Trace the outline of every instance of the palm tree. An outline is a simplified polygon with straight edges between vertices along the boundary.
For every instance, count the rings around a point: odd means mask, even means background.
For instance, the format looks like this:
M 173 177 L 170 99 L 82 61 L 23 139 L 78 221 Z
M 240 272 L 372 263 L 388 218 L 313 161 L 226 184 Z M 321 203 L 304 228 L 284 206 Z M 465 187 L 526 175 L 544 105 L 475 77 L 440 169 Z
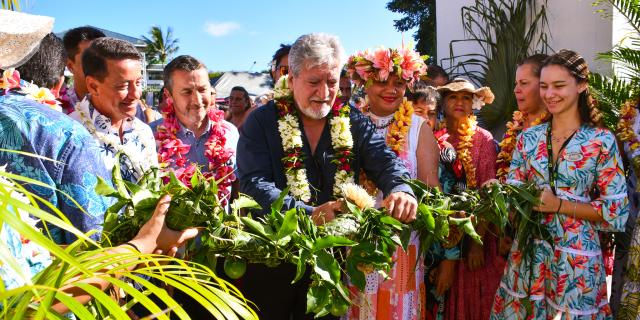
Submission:
M 611 129 L 615 130 L 619 115 L 620 106 L 626 102 L 640 97 L 640 0 L 599 0 L 594 2 L 594 5 L 606 4 L 619 12 L 626 20 L 631 29 L 630 33 L 625 37 L 624 42 L 617 45 L 610 51 L 599 54 L 599 58 L 613 62 L 618 75 L 606 76 L 595 73 L 590 77 L 590 89 L 593 96 L 598 102 L 598 107 L 603 114 L 604 123 Z M 612 12 L 603 11 L 610 16 Z
M 546 13 L 547 0 L 476 0 L 472 5 L 463 7 L 461 11 L 463 27 L 467 38 L 462 40 L 453 40 L 450 45 L 450 58 L 445 60 L 449 60 L 451 66 L 450 71 L 453 76 L 460 75 L 467 77 L 478 85 L 483 85 L 491 88 L 496 98 L 492 104 L 482 109 L 480 119 L 484 127 L 498 131 L 503 130 L 501 126 L 509 120 L 516 107 L 516 102 L 513 92 L 517 63 L 526 57 L 537 52 L 546 52 L 548 48 L 546 32 L 548 28 Z M 471 42 L 476 43 L 480 46 L 482 51 L 476 54 L 454 55 L 454 45 L 461 42 Z
M 150 64 L 166 64 L 168 60 L 179 48 L 177 44 L 179 39 L 174 39 L 173 32 L 171 27 L 168 27 L 165 35 L 160 26 L 152 26 L 149 32 L 150 38 L 143 36 L 142 37 L 147 45 L 145 52 Z

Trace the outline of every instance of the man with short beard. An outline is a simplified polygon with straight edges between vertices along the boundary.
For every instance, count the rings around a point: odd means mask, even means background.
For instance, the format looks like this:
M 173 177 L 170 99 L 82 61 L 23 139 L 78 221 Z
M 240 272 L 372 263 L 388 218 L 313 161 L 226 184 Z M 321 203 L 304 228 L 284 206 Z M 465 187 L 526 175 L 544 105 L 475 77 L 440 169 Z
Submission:
M 348 108 L 348 121 L 350 128 L 340 132 L 342 136 L 349 136 L 345 141 L 353 141 L 347 156 L 353 160 L 344 163 L 341 155 L 337 156 L 334 137 L 336 115 L 331 112 L 339 87 L 340 72 L 344 56 L 343 49 L 337 37 L 325 34 L 310 34 L 299 37 L 291 48 L 288 59 L 290 71 L 286 80 L 294 103 L 283 107 L 282 100 L 278 98 L 252 112 L 244 123 L 238 145 L 238 172 L 240 183 L 240 191 L 253 197 L 265 210 L 259 213 L 265 213 L 286 187 L 290 187 L 291 194 L 284 198 L 283 210 L 294 208 L 305 210 L 317 225 L 332 220 L 342 205 L 336 198 L 337 178 L 344 182 L 360 179 L 357 175 L 347 179 L 339 176 L 338 172 L 358 172 L 362 169 L 376 184 L 386 197 L 383 204 L 391 215 L 404 221 L 415 219 L 417 204 L 411 190 L 402 180 L 410 176 L 401 161 L 386 145 L 383 136 L 375 133 L 375 127 L 368 118 L 354 108 Z M 262 265 L 249 265 L 241 289 L 245 297 L 257 305 L 260 319 L 311 319 L 314 315 L 306 315 L 306 293 L 309 283 L 309 276 L 291 286 L 296 270 L 295 266 L 285 264 L 272 269 Z M 293 135 L 293 141 L 302 140 L 300 162 L 286 163 L 293 155 L 284 153 L 283 138 L 289 143 Z M 296 181 L 290 172 L 302 169 L 303 181 Z M 288 126 L 300 126 L 296 130 L 282 129 Z M 276 85 L 276 92 L 282 89 L 283 82 Z
M 215 107 L 215 95 L 209 81 L 207 67 L 193 56 L 183 55 L 175 58 L 164 68 L 164 92 L 168 98 L 163 109 L 164 118 L 151 123 L 156 140 L 161 161 L 166 163 L 169 169 L 174 170 L 178 178 L 186 182 L 190 179 L 192 173 L 189 168 L 195 165 L 199 166 L 202 172 L 216 178 L 219 183 L 225 185 L 225 190 L 221 190 L 222 197 L 229 200 L 231 189 L 231 185 L 235 180 L 233 173 L 235 165 L 235 152 L 239 135 L 237 129 L 230 123 L 224 120 L 224 113 Z M 176 143 L 185 147 L 182 153 L 171 154 L 170 150 Z M 207 153 L 208 149 L 217 151 Z M 173 132 L 172 127 L 178 130 Z

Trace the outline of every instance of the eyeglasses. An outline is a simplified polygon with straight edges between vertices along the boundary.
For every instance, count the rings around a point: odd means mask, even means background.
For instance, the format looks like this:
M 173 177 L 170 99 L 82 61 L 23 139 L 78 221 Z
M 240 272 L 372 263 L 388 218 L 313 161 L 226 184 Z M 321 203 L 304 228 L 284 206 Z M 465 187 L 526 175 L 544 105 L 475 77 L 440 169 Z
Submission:
M 283 76 L 283 75 L 287 75 L 289 70 L 289 67 L 287 66 L 279 66 L 278 68 L 279 74 Z

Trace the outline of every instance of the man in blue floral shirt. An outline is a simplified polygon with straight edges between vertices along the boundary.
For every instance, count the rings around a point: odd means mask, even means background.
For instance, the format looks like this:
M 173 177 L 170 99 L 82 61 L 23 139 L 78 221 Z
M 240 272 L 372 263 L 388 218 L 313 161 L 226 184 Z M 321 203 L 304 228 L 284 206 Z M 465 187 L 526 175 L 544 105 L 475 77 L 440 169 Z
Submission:
M 75 111 L 68 115 L 83 125 L 91 134 L 101 147 L 101 157 L 107 168 L 111 169 L 119 161 L 123 179 L 136 183 L 144 172 L 158 165 L 155 140 L 150 127 L 145 123 L 135 117 L 138 104 L 140 103 L 142 74 L 142 56 L 134 46 L 126 41 L 108 37 L 104 37 L 93 40 L 90 46 L 83 52 L 82 61 L 88 93 L 83 100 L 75 106 Z M 117 158 L 118 153 L 122 156 Z
M 25 185 L 28 190 L 57 207 L 70 221 L 77 228 L 84 232 L 96 230 L 93 236 L 96 240 L 99 236 L 104 213 L 109 204 L 108 200 L 96 194 L 97 175 L 110 182 L 110 174 L 101 160 L 98 146 L 82 126 L 49 106 L 39 103 L 32 94 L 26 93 L 17 85 L 9 86 L 9 79 L 3 78 L 0 83 L 0 131 L 0 165 L 6 165 L 6 171 L 24 176 L 45 183 L 47 187 L 35 185 Z M 38 50 L 31 59 L 42 61 L 41 73 L 51 73 L 43 76 L 62 79 L 65 59 L 64 50 L 54 42 L 44 40 L 41 45 L 34 48 Z M 50 228 L 55 241 L 64 244 L 75 240 L 72 235 L 55 228 Z M 0 59 L 0 64 L 7 66 L 12 65 L 6 56 Z M 41 157 L 30 156 L 23 153 L 37 155 Z M 5 75 L 13 75 L 10 71 Z M 22 153 L 8 151 L 15 150 Z M 41 58 L 46 55 L 46 60 Z

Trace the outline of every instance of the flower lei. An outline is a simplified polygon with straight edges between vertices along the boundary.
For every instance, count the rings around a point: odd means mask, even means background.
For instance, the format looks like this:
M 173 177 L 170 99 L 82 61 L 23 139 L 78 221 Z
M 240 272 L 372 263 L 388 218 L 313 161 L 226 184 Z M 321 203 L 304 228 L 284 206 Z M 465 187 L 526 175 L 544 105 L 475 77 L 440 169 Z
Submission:
M 77 113 L 80 119 L 80 123 L 86 128 L 88 132 L 102 143 L 106 145 L 110 146 L 127 157 L 131 163 L 132 169 L 141 174 L 149 167 L 146 165 L 142 165 L 147 161 L 144 161 L 153 155 L 148 153 L 144 155 L 136 155 L 137 150 L 129 150 L 130 147 L 123 145 L 118 136 L 98 131 L 94 124 L 94 120 L 90 117 L 87 112 L 90 100 L 88 95 L 85 99 L 77 103 L 74 109 Z M 140 141 L 143 150 L 151 150 L 155 148 L 145 145 L 143 141 Z
M 406 145 L 406 137 L 409 131 L 412 121 L 412 117 L 414 110 L 411 102 L 404 98 L 401 104 L 394 114 L 392 122 L 387 130 L 386 137 L 386 143 L 396 155 L 400 157 Z M 365 171 L 361 170 L 359 177 L 360 184 L 370 195 L 375 196 L 377 195 L 378 191 L 377 187 L 374 182 L 367 178 Z
M 390 148 L 399 156 L 404 148 L 406 141 L 406 137 L 412 122 L 412 115 L 414 111 L 411 101 L 410 103 L 405 97 L 403 101 L 394 115 L 394 119 L 387 131 L 386 141 Z
M 512 155 L 516 145 L 517 140 L 517 135 L 524 129 L 524 125 L 527 115 L 520 111 L 515 111 L 513 115 L 513 120 L 507 123 L 507 130 L 502 141 L 499 143 L 500 151 L 497 156 L 497 173 L 496 175 L 499 180 L 504 182 L 508 173 L 512 159 Z M 530 124 L 530 127 L 536 126 L 544 121 L 548 120 L 549 115 L 545 110 L 543 113 Z
M 12 68 L 3 71 L 2 76 L 0 79 L 0 89 L 3 89 L 5 93 L 13 89 L 20 89 L 18 92 L 25 95 L 26 97 L 39 103 L 48 106 L 57 111 L 62 111 L 59 100 L 57 102 L 55 95 L 47 88 L 41 88 L 33 83 L 21 81 L 19 71 Z
M 191 146 L 185 144 L 177 137 L 177 133 L 180 129 L 180 125 L 176 116 L 173 102 L 170 98 L 162 111 L 164 121 L 157 128 L 155 138 L 158 145 L 158 159 L 161 169 L 166 171 L 174 167 L 173 171 L 177 179 L 190 187 L 190 180 L 197 168 L 197 163 L 187 163 L 186 155 L 189 151 Z M 218 187 L 218 195 L 221 202 L 225 206 L 229 193 L 229 188 L 235 179 L 231 162 L 234 150 L 225 147 L 226 142 L 224 122 L 224 112 L 215 108 L 210 108 L 207 112 L 211 129 L 205 145 L 205 155 L 209 161 L 207 171 L 202 174 L 207 178 L 212 178 L 216 180 Z
M 293 197 L 304 202 L 310 202 L 311 194 L 304 163 L 302 133 L 299 125 L 297 111 L 294 106 L 293 93 L 287 88 L 287 76 L 282 76 L 274 88 L 275 96 L 275 101 L 278 112 L 278 128 L 282 141 L 283 150 L 285 155 L 282 160 L 289 190 Z M 331 115 L 329 122 L 332 147 L 335 153 L 332 163 L 336 164 L 333 192 L 334 197 L 338 197 L 341 193 L 341 187 L 347 183 L 353 183 L 354 179 L 350 164 L 352 157 L 353 140 L 350 129 L 350 107 L 346 104 L 342 105 L 338 102 L 332 106 Z
M 627 101 L 621 108 L 620 115 L 620 119 L 617 126 L 618 132 L 618 138 L 622 141 L 628 143 L 630 152 L 629 153 L 630 160 L 636 175 L 640 180 L 640 154 L 637 153 L 640 148 L 640 140 L 633 130 L 633 125 L 638 114 L 638 110 L 631 101 Z M 637 188 L 640 192 L 640 183 Z
M 459 138 L 459 142 L 456 148 L 457 157 L 461 162 L 465 172 L 467 185 L 467 188 L 473 189 L 476 188 L 476 174 L 471 153 L 471 149 L 473 146 L 473 137 L 477 128 L 477 121 L 475 115 L 471 115 L 467 117 L 466 122 L 462 123 L 458 129 Z
M 414 50 L 407 48 L 392 49 L 390 48 L 380 47 L 369 51 L 359 52 L 349 57 L 347 64 L 347 71 L 351 79 L 356 80 L 363 80 L 366 87 L 375 81 L 385 82 L 390 74 L 394 72 L 401 78 L 409 82 L 410 86 L 414 81 L 419 80 L 421 75 L 426 73 L 427 67 L 424 61 L 428 56 L 421 56 Z

